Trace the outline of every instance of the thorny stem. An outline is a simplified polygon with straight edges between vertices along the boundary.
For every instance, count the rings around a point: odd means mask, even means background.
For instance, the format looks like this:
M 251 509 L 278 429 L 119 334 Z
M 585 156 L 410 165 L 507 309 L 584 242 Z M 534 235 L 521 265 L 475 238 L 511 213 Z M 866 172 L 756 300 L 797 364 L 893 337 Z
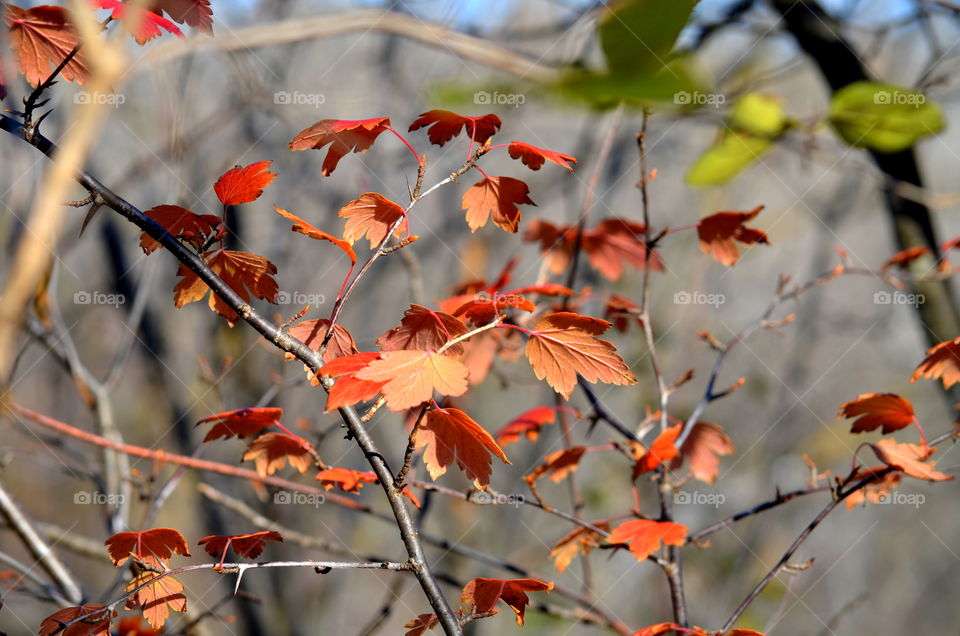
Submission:
M 90 192 L 98 193 L 106 205 L 135 224 L 160 243 L 201 280 L 247 323 L 279 349 L 293 354 L 316 373 L 323 365 L 322 355 L 281 331 L 270 321 L 263 317 L 207 266 L 203 260 L 141 211 L 88 174 L 81 172 L 77 177 L 78 182 Z M 462 630 L 429 567 L 417 529 L 400 491 L 393 487 L 393 475 L 381 453 L 353 407 L 339 408 L 340 416 L 377 476 L 392 509 L 402 541 L 406 549 L 419 583 L 446 634 L 460 636 Z M 48 156 L 54 156 L 56 148 L 52 142 L 39 134 L 28 135 L 22 124 L 6 116 L 0 116 L 0 128 L 25 140 Z M 368 264 L 383 250 L 378 249 Z M 329 389 L 331 383 L 323 382 L 324 389 Z M 447 181 L 455 178 L 456 172 Z
M 409 434 L 408 441 L 404 456 L 403 463 L 394 481 L 394 487 L 401 491 L 404 487 L 404 482 L 412 464 L 413 453 L 416 447 L 416 435 L 429 409 L 426 404 L 421 407 L 420 412 Z

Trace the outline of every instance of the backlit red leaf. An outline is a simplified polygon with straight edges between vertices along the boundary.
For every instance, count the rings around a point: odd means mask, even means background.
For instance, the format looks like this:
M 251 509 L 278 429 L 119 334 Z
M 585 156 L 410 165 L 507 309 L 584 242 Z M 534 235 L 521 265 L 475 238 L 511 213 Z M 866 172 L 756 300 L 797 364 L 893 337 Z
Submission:
M 450 357 L 430 351 L 414 351 L 402 350 L 384 352 L 364 369 L 355 374 L 358 379 L 384 383 L 381 391 L 390 410 L 401 411 L 412 408 L 432 399 L 435 391 L 442 395 L 459 396 L 467 391 L 467 368 L 459 361 Z
M 680 456 L 672 462 L 671 469 L 676 469 L 686 461 L 693 477 L 706 483 L 715 483 L 719 470 L 719 456 L 731 454 L 736 451 L 732 441 L 719 425 L 703 422 L 697 422 L 680 449 Z
M 461 597 L 461 602 L 470 606 L 475 613 L 483 613 L 493 610 L 497 602 L 502 600 L 515 611 L 517 625 L 524 625 L 524 612 L 530 602 L 526 592 L 551 591 L 555 585 L 551 582 L 546 582 L 530 578 L 506 580 L 499 579 L 477 578 L 467 583 L 463 590 Z
M 636 462 L 633 471 L 633 480 L 640 475 L 657 469 L 661 463 L 674 459 L 680 452 L 674 444 L 682 429 L 684 424 L 676 424 L 663 431 L 647 449 L 639 448 L 635 458 Z
M 540 148 L 524 143 L 515 141 L 510 143 L 508 148 L 509 154 L 512 158 L 520 160 L 532 170 L 539 170 L 545 161 L 550 161 L 573 172 L 573 166 L 578 161 L 572 156 L 550 150 Z
M 345 120 L 323 119 L 302 131 L 288 144 L 291 150 L 321 149 L 329 144 L 330 146 L 322 165 L 322 175 L 327 176 L 335 170 L 340 159 L 350 152 L 366 152 L 373 144 L 378 136 L 389 128 L 390 122 L 389 118 L 382 117 L 363 120 Z
M 28 9 L 23 9 L 10 3 L 4 3 L 11 47 L 15 51 L 19 68 L 29 83 L 35 86 L 46 80 L 52 72 L 79 44 L 79 38 L 71 24 L 69 11 L 59 6 L 44 5 Z M 69 82 L 75 81 L 79 84 L 86 82 L 90 75 L 90 68 L 81 50 L 62 70 L 59 77 Z
M 275 207 L 275 212 L 294 223 L 291 231 L 298 232 L 314 239 L 328 241 L 336 245 L 347 254 L 351 261 L 351 264 L 355 264 L 357 260 L 356 255 L 350 243 L 316 228 L 308 222 L 278 207 Z
M 406 310 L 400 325 L 382 334 L 376 342 L 382 351 L 417 350 L 424 351 L 440 349 L 449 341 L 468 332 L 468 328 L 456 317 L 441 311 L 435 311 L 420 305 L 413 304 Z M 459 343 L 448 348 L 444 354 L 457 356 L 463 353 L 463 346 Z
M 586 556 L 595 548 L 599 546 L 604 537 L 591 529 L 583 526 L 578 526 L 558 541 L 551 549 L 550 555 L 558 572 L 562 573 L 570 564 L 575 557 L 579 554 Z M 600 521 L 590 524 L 599 529 L 609 531 L 609 523 Z
M 479 181 L 464 193 L 462 200 L 462 208 L 467 211 L 466 219 L 472 233 L 486 224 L 491 215 L 494 223 L 503 230 L 513 233 L 517 232 L 521 215 L 518 204 L 536 205 L 529 197 L 529 188 L 523 181 L 509 177 L 489 176 Z
M 838 416 L 851 419 L 857 418 L 850 432 L 855 433 L 873 431 L 882 426 L 882 434 L 888 434 L 906 427 L 915 422 L 916 418 L 912 404 L 906 399 L 891 393 L 871 393 L 860 395 L 853 401 L 841 405 Z
M 539 436 L 540 429 L 545 425 L 554 423 L 556 419 L 556 411 L 555 407 L 541 406 L 529 410 L 516 417 L 496 433 L 497 440 L 503 446 L 518 441 L 523 437 L 535 442 Z
M 210 6 L 210 0 L 153 0 L 152 8 L 166 12 L 174 21 L 181 24 L 185 23 L 194 28 L 212 35 L 212 10 Z
M 287 462 L 293 467 L 302 473 L 313 465 L 313 459 L 306 441 L 284 433 L 265 433 L 250 443 L 247 450 L 242 457 L 242 461 L 254 460 L 257 473 L 263 476 L 268 476 L 285 467 Z
M 197 425 L 212 422 L 216 422 L 204 438 L 205 443 L 220 438 L 228 439 L 233 437 L 244 438 L 252 436 L 269 427 L 279 423 L 283 412 L 282 408 L 264 407 L 246 408 L 224 412 L 209 416 L 198 421 Z
M 759 206 L 748 212 L 719 212 L 704 218 L 697 224 L 697 231 L 700 243 L 700 248 L 703 253 L 710 254 L 723 265 L 730 266 L 736 263 L 739 257 L 739 250 L 735 242 L 750 245 L 759 243 L 768 244 L 768 239 L 764 232 L 752 228 L 746 227 L 745 223 L 756 217 L 765 206 Z
M 935 470 L 935 462 L 925 461 L 935 452 L 935 447 L 905 443 L 899 443 L 893 439 L 884 439 L 870 445 L 879 460 L 888 466 L 914 478 L 932 481 L 947 481 L 955 478 Z
M 410 126 L 408 131 L 414 131 L 424 127 L 428 127 L 427 134 L 431 143 L 442 146 L 464 130 L 471 139 L 480 144 L 484 143 L 498 131 L 501 126 L 501 120 L 494 114 L 489 114 L 482 116 L 463 116 L 453 112 L 444 110 L 432 110 L 421 114 Z
M 557 483 L 561 481 L 573 472 L 578 469 L 580 461 L 587 449 L 582 446 L 575 446 L 554 452 L 545 456 L 544 461 L 532 472 L 524 477 L 525 481 L 532 482 L 544 476 L 548 476 L 553 482 Z
M 673 522 L 663 522 L 648 520 L 638 519 L 624 522 L 615 528 L 605 540 L 610 544 L 627 544 L 630 550 L 638 560 L 642 561 L 646 559 L 663 544 L 677 546 L 683 545 L 687 534 L 687 527 Z
M 425 632 L 434 628 L 439 625 L 439 620 L 436 614 L 428 613 L 430 614 L 422 614 L 404 624 L 404 628 L 408 630 L 404 636 L 422 636 Z
M 224 173 L 214 185 L 214 189 L 219 199 L 223 205 L 238 205 L 254 201 L 262 195 L 264 190 L 278 175 L 267 170 L 273 161 L 259 161 L 243 167 L 237 166 Z
M 941 380 L 945 388 L 949 388 L 954 384 L 960 381 L 960 337 L 953 340 L 942 342 L 929 349 L 926 353 L 926 357 L 917 368 L 911 378 L 911 383 L 921 377 Z
M 277 271 L 275 266 L 266 258 L 252 253 L 219 249 L 205 254 L 204 259 L 213 271 L 232 289 L 245 300 L 249 302 L 251 294 L 255 297 L 275 303 L 278 289 L 277 281 L 272 277 Z M 206 284 L 191 270 L 181 263 L 177 273 L 182 278 L 174 288 L 174 301 L 177 308 L 202 299 L 210 291 Z M 240 317 L 217 294 L 210 292 L 209 305 L 211 309 L 225 318 L 231 327 Z
M 351 201 L 341 208 L 338 215 L 347 219 L 344 229 L 343 239 L 351 245 L 366 236 L 372 248 L 378 246 L 386 237 L 391 227 L 404 217 L 404 208 L 378 193 L 369 192 L 363 194 L 359 199 Z M 408 222 L 404 219 L 397 227 L 394 232 L 395 236 L 400 236 L 408 230 Z
M 380 353 L 372 352 L 365 352 L 337 358 L 328 362 L 319 371 L 320 375 L 337 379 L 327 397 L 326 412 L 332 410 L 372 399 L 379 393 L 384 383 L 360 379 L 356 377 L 357 373 L 367 368 L 369 364 L 380 357 Z
M 185 37 L 179 28 L 169 20 L 154 12 L 138 7 L 133 13 L 129 12 L 130 6 L 121 0 L 93 0 L 92 4 L 97 7 L 111 11 L 111 17 L 115 20 L 126 20 L 126 25 L 137 42 L 142 45 L 148 41 L 161 35 L 161 30 L 165 30 L 182 38 Z
M 144 617 L 153 628 L 158 630 L 163 626 L 169 615 L 169 611 L 186 612 L 186 598 L 183 592 L 183 585 L 170 575 L 161 577 L 150 571 L 144 571 L 131 580 L 124 589 L 129 592 L 142 585 L 144 586 L 132 595 L 127 601 L 126 608 L 131 609 L 141 608 Z
M 469 301 L 462 305 L 454 312 L 454 316 L 463 316 L 473 324 L 479 326 L 491 323 L 510 306 L 528 312 L 533 312 L 536 308 L 534 303 L 518 294 L 504 294 L 496 293 L 492 295 L 480 293 L 470 297 Z
M 577 373 L 589 382 L 603 382 L 618 385 L 632 385 L 638 381 L 622 359 L 615 352 L 617 347 L 606 341 L 595 337 L 608 329 L 611 324 L 603 320 L 566 312 L 559 312 L 544 317 L 529 334 L 525 353 L 538 379 L 544 379 L 556 391 L 568 399 L 577 381 Z
M 370 471 L 361 471 L 345 468 L 335 467 L 320 471 L 315 478 L 320 481 L 322 486 L 327 490 L 331 490 L 335 486 L 344 491 L 354 494 L 358 494 L 365 483 L 377 483 L 378 479 L 374 473 Z
M 174 553 L 184 556 L 190 556 L 186 540 L 180 532 L 171 528 L 155 528 L 147 531 L 125 532 L 116 534 L 107 539 L 105 544 L 115 566 L 121 566 L 132 554 L 145 563 L 162 567 L 166 567 L 168 561 Z
M 248 534 L 227 536 L 221 535 L 208 536 L 198 541 L 198 545 L 203 546 L 205 550 L 210 556 L 220 559 L 220 565 L 222 565 L 228 549 L 232 548 L 233 552 L 239 557 L 247 558 L 252 560 L 257 558 L 262 552 L 267 541 L 283 542 L 283 538 L 278 532 L 265 530 Z
M 500 447 L 488 432 L 464 412 L 454 408 L 430 410 L 413 437 L 417 448 L 426 447 L 423 458 L 431 478 L 435 479 L 446 472 L 447 468 L 455 462 L 475 484 L 478 488 L 483 489 L 488 485 L 491 472 L 492 456 L 497 456 L 505 463 L 510 463 Z

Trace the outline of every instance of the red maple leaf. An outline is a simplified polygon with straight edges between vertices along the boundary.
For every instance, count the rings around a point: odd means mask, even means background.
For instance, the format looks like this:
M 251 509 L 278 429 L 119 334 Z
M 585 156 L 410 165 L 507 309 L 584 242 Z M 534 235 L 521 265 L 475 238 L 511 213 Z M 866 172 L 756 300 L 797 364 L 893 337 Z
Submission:
M 960 381 L 960 337 L 953 340 L 942 342 L 927 350 L 926 357 L 917 368 L 911 378 L 912 383 L 921 377 L 941 380 L 945 388 L 949 388 L 954 384 Z
M 18 65 L 28 82 L 35 86 L 46 80 L 54 69 L 79 45 L 79 38 L 70 21 L 70 13 L 60 6 L 43 5 L 29 9 L 23 9 L 12 4 L 5 3 L 7 21 L 11 46 L 16 54 Z M 75 81 L 79 84 L 86 82 L 91 72 L 83 53 L 79 51 L 62 70 L 59 77 L 68 82 Z
M 221 559 L 215 569 L 222 568 L 228 549 L 232 548 L 236 556 L 254 560 L 261 554 L 267 541 L 283 542 L 283 538 L 278 532 L 265 530 L 241 535 L 214 535 L 205 537 L 198 542 L 210 556 Z
M 468 370 L 462 363 L 451 357 L 431 351 L 400 350 L 382 352 L 379 359 L 374 360 L 364 369 L 354 375 L 359 379 L 383 383 L 381 391 L 390 410 L 403 411 L 417 406 L 432 399 L 435 391 L 442 395 L 461 396 L 468 389 L 467 376 Z
M 143 212 L 164 228 L 168 233 L 198 249 L 205 244 L 209 236 L 221 223 L 219 217 L 212 215 L 199 215 L 187 209 L 174 205 L 160 205 Z M 145 232 L 141 232 L 140 246 L 145 254 L 150 254 L 162 245 Z
M 343 239 L 351 244 L 365 237 L 369 240 L 371 248 L 377 247 L 386 237 L 391 228 L 401 219 L 403 220 L 394 231 L 394 236 L 399 236 L 408 231 L 408 227 L 404 208 L 378 193 L 370 192 L 362 194 L 359 199 L 351 201 L 341 208 L 338 215 L 348 220 L 344 228 Z
M 460 601 L 472 607 L 474 613 L 485 613 L 492 610 L 498 601 L 503 601 L 515 611 L 517 624 L 523 627 L 525 609 L 530 601 L 525 592 L 551 591 L 554 587 L 553 583 L 531 578 L 505 580 L 501 579 L 475 578 L 464 586 Z
M 341 158 L 350 152 L 366 152 L 373 144 L 379 135 L 390 127 L 390 118 L 381 117 L 363 120 L 346 120 L 324 119 L 301 131 L 289 144 L 291 150 L 321 149 L 329 144 L 330 148 L 323 162 L 322 175 L 327 176 L 335 170 Z
M 316 477 L 325 489 L 329 490 L 336 486 L 341 490 L 354 494 L 358 494 L 365 483 L 377 483 L 378 479 L 372 471 L 360 471 L 346 468 L 334 467 L 320 471 Z
M 405 312 L 400 325 L 382 334 L 375 343 L 384 351 L 417 350 L 423 351 L 438 350 L 451 340 L 467 333 L 468 329 L 460 319 L 445 312 L 433 310 L 417 304 L 412 304 Z M 444 353 L 451 356 L 460 356 L 463 352 L 463 346 L 459 343 L 449 347 Z
M 500 119 L 494 114 L 489 114 L 482 116 L 463 116 L 453 112 L 444 110 L 432 110 L 421 114 L 409 127 L 409 131 L 414 131 L 424 127 L 429 127 L 427 131 L 430 142 L 436 145 L 441 146 L 465 129 L 469 137 L 478 144 L 483 144 L 498 131 L 502 123 Z
M 739 257 L 739 250 L 735 241 L 748 245 L 760 243 L 770 244 L 765 233 L 754 228 L 746 227 L 745 223 L 756 217 L 765 207 L 761 205 L 748 212 L 719 212 L 704 218 L 697 225 L 697 231 L 700 242 L 700 248 L 703 253 L 710 254 L 723 265 L 730 266 L 736 263 Z
M 265 188 L 270 185 L 278 174 L 267 171 L 273 161 L 259 161 L 243 167 L 237 166 L 225 172 L 214 185 L 215 192 L 223 205 L 238 205 L 254 201 L 262 195 Z
M 198 421 L 196 425 L 212 422 L 216 422 L 204 438 L 204 443 L 220 438 L 228 439 L 233 437 L 244 438 L 252 436 L 269 427 L 279 423 L 283 412 L 282 408 L 266 407 L 245 408 L 214 414 Z
M 544 425 L 555 423 L 556 419 L 556 407 L 538 406 L 525 412 L 513 419 L 496 433 L 497 440 L 503 446 L 518 441 L 524 436 L 531 441 L 537 441 L 540 430 Z
M 257 473 L 262 476 L 268 476 L 285 467 L 289 460 L 290 465 L 303 474 L 313 463 L 310 444 L 301 438 L 284 433 L 265 433 L 250 443 L 247 450 L 242 457 L 242 461 L 254 460 Z
M 906 443 L 899 443 L 893 439 L 884 439 L 870 445 L 879 460 L 890 467 L 914 478 L 932 481 L 948 481 L 955 478 L 935 470 L 935 462 L 926 461 L 936 449 L 925 444 L 918 445 Z
M 374 352 L 365 352 L 337 358 L 328 362 L 318 371 L 318 375 L 337 379 L 328 394 L 326 408 L 328 412 L 332 410 L 372 399 L 380 392 L 384 382 L 366 380 L 357 378 L 356 374 L 368 367 L 370 363 L 378 359 L 381 354 Z
M 182 24 L 185 23 L 194 28 L 212 35 L 212 10 L 210 6 L 210 0 L 153 0 L 153 9 L 165 11 L 175 22 Z
M 186 598 L 183 593 L 184 587 L 180 582 L 171 576 L 158 576 L 155 572 L 145 571 L 140 573 L 127 583 L 124 591 L 132 593 L 128 599 L 125 608 L 130 609 L 142 609 L 144 617 L 155 630 L 161 629 L 169 615 L 169 611 L 186 612 Z
M 472 233 L 486 224 L 491 215 L 494 223 L 506 232 L 517 233 L 521 216 L 518 204 L 536 205 L 529 197 L 529 188 L 523 181 L 509 177 L 487 176 L 472 186 L 464 194 L 462 200 L 462 208 L 467 211 L 466 219 Z
M 510 463 L 503 451 L 490 434 L 463 411 L 453 408 L 430 410 L 413 437 L 417 448 L 426 447 L 423 459 L 431 478 L 435 479 L 446 472 L 448 466 L 455 462 L 475 484 L 477 488 L 485 489 L 488 484 L 491 472 L 492 456 L 497 456 L 505 463 Z
M 185 37 L 181 30 L 171 21 L 152 11 L 141 8 L 136 9 L 132 14 L 128 14 L 129 6 L 121 0 L 93 0 L 94 7 L 111 10 L 111 18 L 115 20 L 127 20 L 127 26 L 138 44 L 143 45 L 148 41 L 161 35 L 163 30 L 182 38 Z
M 703 422 L 697 422 L 680 449 L 680 456 L 672 462 L 671 469 L 675 470 L 686 460 L 693 477 L 706 483 L 715 483 L 719 470 L 719 455 L 730 455 L 736 451 L 732 441 L 719 425 Z
M 39 632 L 39 636 L 49 636 L 56 634 L 63 636 L 110 636 L 110 623 L 114 614 L 105 605 L 97 603 L 90 603 L 84 605 L 64 608 L 57 611 L 43 619 Z M 64 625 L 78 619 L 83 616 L 87 617 L 65 628 Z
M 545 160 L 552 162 L 573 172 L 573 165 L 578 162 L 574 157 L 554 151 L 540 148 L 521 142 L 514 141 L 509 144 L 508 150 L 509 154 L 512 158 L 520 160 L 532 170 L 539 170 Z
M 580 461 L 588 448 L 581 446 L 574 446 L 569 448 L 553 452 L 544 457 L 544 462 L 537 466 L 534 471 L 523 477 L 530 484 L 544 476 L 549 476 L 551 481 L 558 483 L 578 469 Z
M 641 519 L 624 522 L 614 529 L 606 539 L 607 544 L 628 544 L 630 550 L 640 562 L 646 559 L 663 544 L 675 546 L 680 546 L 684 544 L 687 533 L 687 527 L 673 522 L 664 522 Z
M 277 272 L 276 268 L 267 258 L 251 253 L 219 249 L 204 254 L 204 259 L 212 270 L 232 289 L 245 300 L 249 302 L 251 293 L 255 297 L 275 303 L 278 290 L 277 281 L 271 276 Z M 182 278 L 174 288 L 174 301 L 177 308 L 201 300 L 210 292 L 209 305 L 211 309 L 225 318 L 230 326 L 234 325 L 239 318 L 235 311 L 207 287 L 207 285 L 191 270 L 181 263 L 176 274 Z
M 871 393 L 858 395 L 856 400 L 841 405 L 838 416 L 851 419 L 857 418 L 850 432 L 855 433 L 875 430 L 882 427 L 882 434 L 888 434 L 909 426 L 917 421 L 912 404 L 907 400 L 897 395 L 889 393 Z
M 127 560 L 131 554 L 147 564 L 165 568 L 169 559 L 175 553 L 185 556 L 191 556 L 185 539 L 179 531 L 171 528 L 155 528 L 150 530 L 131 532 L 123 532 L 115 534 L 106 540 L 105 544 L 115 566 L 119 566 Z
M 680 452 L 674 444 L 682 429 L 684 424 L 676 424 L 663 431 L 647 449 L 638 448 L 635 457 L 636 462 L 634 466 L 632 479 L 636 479 L 640 475 L 655 470 L 664 462 L 675 458 Z

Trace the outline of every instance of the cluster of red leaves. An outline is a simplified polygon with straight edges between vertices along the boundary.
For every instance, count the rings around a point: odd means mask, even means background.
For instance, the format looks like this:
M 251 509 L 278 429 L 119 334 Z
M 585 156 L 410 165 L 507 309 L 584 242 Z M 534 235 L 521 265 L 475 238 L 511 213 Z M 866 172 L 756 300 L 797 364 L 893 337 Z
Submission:
M 312 445 L 306 440 L 289 432 L 280 422 L 283 412 L 281 408 L 267 407 L 239 409 L 215 414 L 202 419 L 196 424 L 215 423 L 204 438 L 203 442 L 210 442 L 220 438 L 226 439 L 251 437 L 272 426 L 280 427 L 283 432 L 271 432 L 262 434 L 250 443 L 242 457 L 243 461 L 254 460 L 257 472 L 262 476 L 268 476 L 284 468 L 288 463 L 302 473 L 313 465 L 315 452 Z
M 19 68 L 29 83 L 35 86 L 46 80 L 54 69 L 80 44 L 70 10 L 54 5 L 45 5 L 24 9 L 9 3 L 4 3 L 10 46 L 14 50 Z M 181 37 L 183 33 L 174 23 L 186 24 L 200 31 L 212 33 L 212 11 L 209 0 L 153 0 L 147 9 L 130 10 L 126 3 L 116 0 L 90 0 L 91 9 L 109 9 L 111 18 L 123 21 L 137 42 L 142 45 L 161 34 L 163 30 Z M 81 50 L 66 65 L 60 75 L 65 81 L 83 84 L 90 77 L 90 66 Z M 0 76 L 0 93 L 3 92 L 3 78 Z
M 555 225 L 547 221 L 537 220 L 529 223 L 523 237 L 526 242 L 538 242 L 542 253 L 550 271 L 555 274 L 563 273 L 567 269 L 572 258 L 579 245 L 592 268 L 609 280 L 615 282 L 621 278 L 627 265 L 637 268 L 649 267 L 653 271 L 663 271 L 663 263 L 656 251 L 647 249 L 644 238 L 645 226 L 637 222 L 616 218 L 606 218 L 591 229 L 580 232 L 576 225 Z

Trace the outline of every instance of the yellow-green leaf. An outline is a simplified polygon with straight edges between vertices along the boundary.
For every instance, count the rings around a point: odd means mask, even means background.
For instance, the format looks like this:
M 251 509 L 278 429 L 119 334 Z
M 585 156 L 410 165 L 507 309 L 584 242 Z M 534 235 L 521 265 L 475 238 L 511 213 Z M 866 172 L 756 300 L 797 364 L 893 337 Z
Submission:
M 744 94 L 735 101 L 731 110 L 728 122 L 728 126 L 736 131 L 771 139 L 775 138 L 780 135 L 787 125 L 788 121 L 781 102 L 775 97 L 760 93 L 753 92 Z
M 938 133 L 945 127 L 939 106 L 921 92 L 894 85 L 871 82 L 856 82 L 837 91 L 831 101 L 830 123 L 839 136 L 851 146 L 867 148 L 884 153 L 897 152 L 911 147 L 921 138 Z
M 712 146 L 695 162 L 686 175 L 686 182 L 692 186 L 714 186 L 728 182 L 762 156 L 774 144 L 771 139 L 728 130 L 724 133 L 719 142 Z

